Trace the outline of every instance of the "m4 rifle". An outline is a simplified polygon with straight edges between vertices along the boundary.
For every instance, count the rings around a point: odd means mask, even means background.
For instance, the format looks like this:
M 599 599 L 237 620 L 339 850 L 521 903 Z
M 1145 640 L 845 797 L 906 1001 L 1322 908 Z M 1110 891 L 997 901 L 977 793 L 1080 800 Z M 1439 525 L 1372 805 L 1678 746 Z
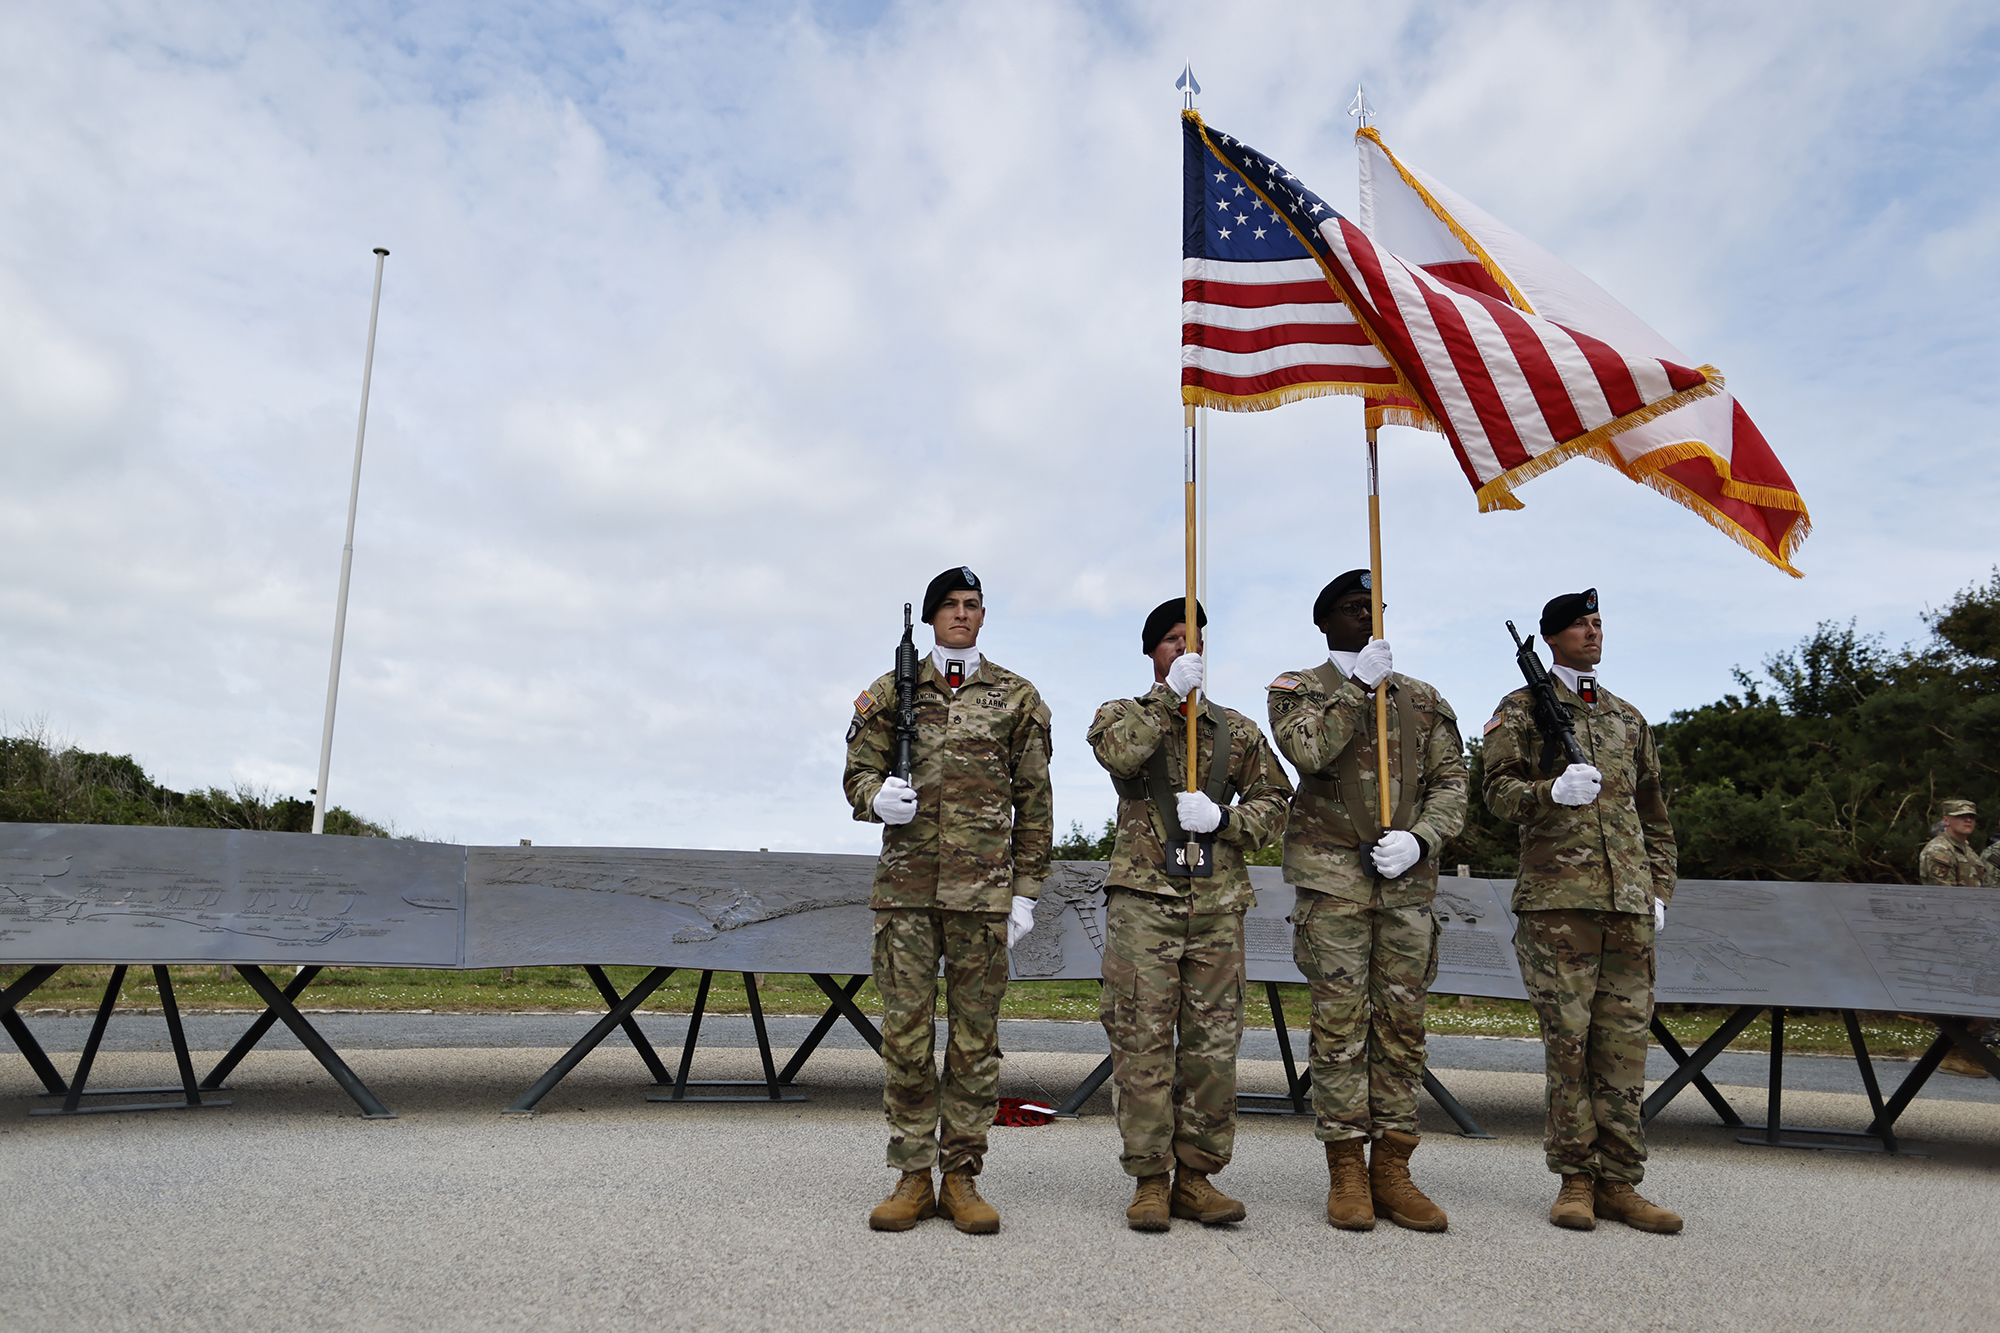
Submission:
M 1540 761 L 1541 771 L 1552 774 L 1556 772 L 1555 761 L 1559 750 L 1572 765 L 1588 763 L 1576 737 L 1569 712 L 1558 700 L 1552 681 L 1535 653 L 1532 640 L 1523 641 L 1511 619 L 1505 623 L 1516 646 L 1516 660 L 1534 702 L 1534 721 L 1544 740 Z
M 912 751 L 917 735 L 916 709 L 915 705 L 920 659 L 912 637 L 911 604 L 906 603 L 903 635 L 895 654 L 894 680 L 896 695 L 894 776 L 906 782 L 910 781 L 912 766 Z

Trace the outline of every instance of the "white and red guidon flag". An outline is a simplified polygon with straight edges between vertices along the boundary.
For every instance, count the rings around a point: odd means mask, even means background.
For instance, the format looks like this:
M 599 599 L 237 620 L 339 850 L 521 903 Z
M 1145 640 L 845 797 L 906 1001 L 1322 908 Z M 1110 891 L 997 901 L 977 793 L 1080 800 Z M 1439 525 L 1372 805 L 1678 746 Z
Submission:
M 1601 443 L 1656 416 L 1721 390 L 1721 376 L 1711 367 L 1694 368 L 1618 345 L 1519 308 L 1506 300 L 1436 275 L 1391 253 L 1315 195 L 1279 164 L 1227 135 L 1210 131 L 1188 112 L 1206 147 L 1243 177 L 1252 192 L 1309 247 L 1328 280 L 1397 375 L 1395 389 L 1374 391 L 1369 398 L 1401 403 L 1408 424 L 1434 424 L 1446 436 L 1485 508 L 1519 507 L 1518 500 L 1486 487 L 1546 458 L 1544 466 Z
M 1390 152 L 1375 129 L 1364 129 L 1356 136 L 1360 155 L 1360 228 L 1380 246 L 1433 277 L 1604 340 L 1622 350 L 1679 364 L 1687 360 L 1676 347 L 1586 276 Z M 1519 507 L 1510 488 L 1578 452 L 1589 454 L 1691 509 L 1750 550 L 1797 577 L 1790 558 L 1811 529 L 1808 512 L 1786 470 L 1740 404 L 1725 391 L 1656 416 L 1611 438 L 1522 458 L 1501 458 L 1501 471 L 1476 478 L 1482 509 Z M 1426 425 L 1407 401 L 1371 400 L 1369 421 Z
M 1395 388 L 1399 377 L 1328 283 L 1316 257 L 1231 165 L 1216 156 L 1203 141 L 1199 117 L 1184 112 L 1183 321 L 1182 393 L 1184 403 L 1235 411 L 1260 411 L 1302 398 L 1331 394 L 1367 395 Z

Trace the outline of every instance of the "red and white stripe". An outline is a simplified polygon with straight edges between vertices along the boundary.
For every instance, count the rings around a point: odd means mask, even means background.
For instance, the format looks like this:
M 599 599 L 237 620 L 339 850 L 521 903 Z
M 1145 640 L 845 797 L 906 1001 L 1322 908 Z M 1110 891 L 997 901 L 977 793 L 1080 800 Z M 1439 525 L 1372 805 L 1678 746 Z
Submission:
M 1591 279 L 1428 174 L 1396 157 L 1373 128 L 1356 134 L 1360 157 L 1360 227 L 1379 245 L 1438 279 L 1492 295 L 1569 328 L 1584 330 L 1627 351 L 1685 364 L 1688 356 Z M 1614 436 L 1591 453 L 1629 477 L 1661 490 L 1781 569 L 1797 576 L 1790 557 L 1811 529 L 1807 508 L 1788 472 L 1741 404 L 1726 390 L 1662 414 Z M 1372 401 L 1408 409 L 1414 404 L 1384 396 Z M 1489 488 L 1498 493 L 1512 482 L 1505 478 Z
M 1518 309 L 1503 300 L 1445 282 L 1382 249 L 1348 219 L 1335 217 L 1320 226 L 1335 276 L 1443 428 L 1475 489 L 1548 452 L 1683 392 L 1715 392 L 1707 373 L 1654 358 L 1621 353 L 1606 343 Z
M 1310 385 L 1334 389 L 1394 385 L 1398 377 L 1354 316 L 1333 292 L 1317 259 L 1308 258 L 1242 263 L 1193 257 L 1183 259 L 1183 383 L 1225 398 L 1249 399 Z

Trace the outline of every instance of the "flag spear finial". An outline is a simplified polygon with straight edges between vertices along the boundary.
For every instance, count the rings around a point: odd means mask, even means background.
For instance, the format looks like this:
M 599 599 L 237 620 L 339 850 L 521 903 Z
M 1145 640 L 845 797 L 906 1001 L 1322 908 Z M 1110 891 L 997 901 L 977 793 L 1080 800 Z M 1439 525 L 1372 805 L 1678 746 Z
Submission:
M 1183 74 L 1176 81 L 1176 88 L 1184 93 L 1184 109 L 1193 109 L 1195 105 L 1195 97 L 1201 92 L 1200 87 L 1193 74 L 1190 60 L 1184 66 Z
M 1358 82 L 1356 95 L 1348 108 L 1348 114 L 1359 121 L 1359 127 L 1365 130 L 1368 126 L 1369 118 L 1376 113 L 1374 107 L 1366 101 L 1364 86 Z

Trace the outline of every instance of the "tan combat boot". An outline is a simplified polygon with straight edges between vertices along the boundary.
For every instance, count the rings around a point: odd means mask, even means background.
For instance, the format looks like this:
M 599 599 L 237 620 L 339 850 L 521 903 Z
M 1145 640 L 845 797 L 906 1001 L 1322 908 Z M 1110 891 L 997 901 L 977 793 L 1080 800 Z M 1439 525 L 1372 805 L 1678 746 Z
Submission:
M 938 1213 L 930 1169 L 905 1172 L 891 1195 L 871 1212 L 868 1223 L 872 1229 L 883 1231 L 903 1231 L 913 1228 L 917 1222 L 931 1218 Z
M 1638 1194 L 1630 1183 L 1619 1181 L 1598 1181 L 1595 1186 L 1594 1209 L 1596 1217 L 1618 1220 L 1635 1229 L 1662 1234 L 1678 1233 L 1683 1227 L 1683 1219 L 1678 1215 L 1651 1203 Z
M 1246 1210 L 1243 1204 L 1224 1195 L 1213 1186 L 1206 1173 L 1194 1170 L 1183 1164 L 1176 1166 L 1170 1207 L 1173 1216 L 1210 1225 L 1239 1222 L 1245 1219 Z
M 1550 1222 L 1561 1227 L 1580 1230 L 1594 1230 L 1595 1224 L 1593 1209 L 1593 1180 L 1587 1173 L 1563 1174 L 1559 1197 L 1549 1213 Z
M 1447 1215 L 1423 1194 L 1409 1177 L 1408 1160 L 1421 1141 L 1417 1136 L 1386 1129 L 1381 1138 L 1375 1142 L 1371 1156 L 1369 1177 L 1373 1211 L 1378 1216 L 1387 1216 L 1396 1224 L 1407 1229 L 1430 1232 L 1446 1230 L 1448 1222 Z
M 1167 1172 L 1138 1178 L 1133 1202 L 1126 1211 L 1129 1227 L 1134 1230 L 1148 1232 L 1163 1232 L 1170 1229 L 1170 1177 Z
M 981 1197 L 976 1187 L 974 1173 L 961 1168 L 945 1172 L 937 1206 L 938 1213 L 951 1221 L 960 1232 L 971 1234 L 993 1233 L 999 1231 L 999 1215 L 996 1209 Z
M 1330 1186 L 1326 1209 L 1329 1222 L 1337 1228 L 1360 1231 L 1372 1230 L 1375 1223 L 1366 1159 L 1366 1140 L 1358 1138 L 1327 1142 L 1325 1146 L 1330 1178 Z

